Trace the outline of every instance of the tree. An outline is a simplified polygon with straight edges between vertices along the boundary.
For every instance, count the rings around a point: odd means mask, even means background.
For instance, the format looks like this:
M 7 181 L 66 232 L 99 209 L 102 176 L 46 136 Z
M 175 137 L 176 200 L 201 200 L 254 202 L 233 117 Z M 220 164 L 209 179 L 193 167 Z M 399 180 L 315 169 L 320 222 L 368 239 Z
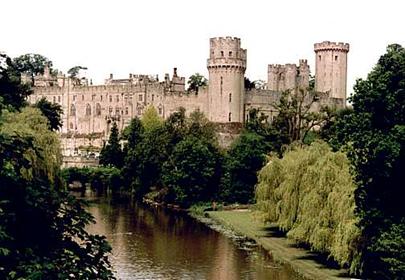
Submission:
M 113 279 L 107 255 L 111 249 L 104 237 L 88 234 L 85 229 L 86 224 L 94 221 L 90 214 L 85 211 L 81 202 L 66 192 L 61 183 L 59 172 L 61 160 L 59 139 L 57 135 L 48 129 L 47 120 L 38 109 L 26 107 L 19 112 L 3 111 L 0 123 L 0 256 L 0 279 Z
M 223 176 L 220 189 L 220 196 L 224 201 L 229 202 L 249 203 L 253 202 L 254 196 L 254 187 L 257 182 L 257 173 L 263 166 L 265 162 L 268 149 L 267 144 L 263 136 L 250 132 L 244 132 L 239 137 L 231 146 L 224 159 Z
M 75 66 L 71 68 L 70 68 L 67 73 L 68 73 L 70 78 L 75 79 L 79 78 L 77 77 L 80 71 L 81 70 L 85 70 L 89 69 L 87 67 L 79 66 Z
M 188 83 L 188 87 L 187 91 L 189 92 L 194 91 L 197 95 L 199 87 L 202 87 L 207 85 L 208 81 L 204 76 L 198 73 L 196 73 L 189 77 Z
M 180 141 L 175 147 L 173 152 L 169 159 L 164 164 L 162 173 L 164 184 L 169 188 L 169 199 L 185 207 L 189 207 L 193 203 L 204 201 L 206 202 L 215 199 L 220 176 L 220 158 L 218 150 L 211 144 L 193 136 L 187 136 L 184 140 Z
M 308 146 L 295 146 L 286 151 L 283 158 L 271 157 L 268 164 L 259 171 L 259 179 L 256 189 L 257 208 L 266 222 L 276 223 L 279 228 L 287 233 L 287 237 L 294 240 L 298 243 L 308 244 L 312 250 L 327 254 L 342 266 L 349 267 L 352 273 L 359 270 L 359 257 L 362 253 L 358 251 L 358 243 L 361 238 L 361 232 L 357 225 L 359 219 L 355 214 L 355 204 L 354 193 L 356 189 L 353 178 L 350 173 L 350 163 L 344 152 L 332 152 L 330 147 L 325 142 L 315 142 Z
M 324 125 L 331 117 L 331 111 L 333 108 L 323 106 L 318 110 L 314 110 L 315 105 L 324 94 L 323 93 L 302 89 L 298 89 L 294 91 L 286 91 L 281 94 L 281 97 L 278 103 L 274 105 L 278 112 L 278 114 L 273 122 L 273 126 L 281 132 L 283 140 L 283 143 L 288 144 L 297 141 L 302 143 L 309 132 L 316 127 Z
M 405 50 L 402 46 L 395 44 L 387 46 L 387 52 L 381 56 L 377 64 L 369 74 L 365 80 L 358 79 L 354 88 L 355 93 L 350 99 L 353 106 L 353 111 L 342 116 L 338 123 L 340 131 L 337 138 L 342 140 L 352 164 L 357 186 L 356 197 L 357 213 L 360 218 L 360 225 L 364 241 L 362 252 L 363 271 L 366 276 L 381 279 L 402 279 L 405 272 L 405 231 L 404 227 L 405 219 L 405 209 L 403 205 L 403 196 L 405 177 L 404 169 L 405 163 Z
M 158 114 L 156 110 L 153 106 L 148 106 L 144 113 L 142 117 L 142 123 L 144 128 L 148 131 L 152 130 L 163 125 L 163 121 L 161 117 Z
M 123 166 L 123 161 L 124 157 L 119 140 L 119 134 L 117 124 L 114 122 L 111 128 L 110 132 L 110 136 L 108 142 L 102 149 L 100 153 L 100 164 L 107 166 L 107 165 L 111 165 L 120 168 Z
M 3 105 L 10 106 L 15 109 L 19 109 L 26 105 L 26 97 L 32 93 L 30 86 L 26 84 L 21 84 L 21 73 L 17 68 L 15 64 L 8 56 L 4 54 L 0 54 L 0 59 L 2 62 L 0 65 L 0 96 L 3 100 Z
M 52 103 L 48 101 L 43 96 L 34 106 L 41 110 L 42 114 L 48 119 L 49 127 L 50 130 L 57 130 L 62 127 L 62 121 L 61 117 L 63 113 L 63 109 L 62 109 L 61 105 L 60 105 L 56 103 Z
M 16 68 L 20 73 L 24 73 L 29 75 L 31 78 L 33 83 L 34 77 L 39 74 L 44 74 L 44 71 L 45 67 L 49 67 L 51 71 L 52 69 L 52 61 L 47 58 L 46 57 L 39 54 L 35 54 L 29 53 L 30 54 L 25 54 L 20 56 L 13 59 L 13 63 L 14 63 Z

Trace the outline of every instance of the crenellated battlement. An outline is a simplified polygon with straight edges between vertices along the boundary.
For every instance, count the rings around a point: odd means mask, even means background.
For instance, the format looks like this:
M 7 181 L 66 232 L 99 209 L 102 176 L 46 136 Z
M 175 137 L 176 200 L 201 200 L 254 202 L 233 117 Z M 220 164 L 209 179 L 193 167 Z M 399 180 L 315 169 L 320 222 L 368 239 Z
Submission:
M 350 46 L 348 43 L 338 42 L 323 41 L 323 42 L 314 44 L 314 48 L 315 52 L 322 51 L 326 51 L 330 50 L 348 52 L 350 47 Z

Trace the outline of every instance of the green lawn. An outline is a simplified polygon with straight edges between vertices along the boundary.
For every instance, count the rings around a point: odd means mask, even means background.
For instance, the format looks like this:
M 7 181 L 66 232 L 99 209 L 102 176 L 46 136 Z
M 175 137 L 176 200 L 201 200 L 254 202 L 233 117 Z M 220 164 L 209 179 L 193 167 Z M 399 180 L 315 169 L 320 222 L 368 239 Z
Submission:
M 250 211 L 212 211 L 208 213 L 210 217 L 225 226 L 231 228 L 236 232 L 254 240 L 270 253 L 276 261 L 284 263 L 290 264 L 294 270 L 306 278 L 313 279 L 350 279 L 346 274 L 346 270 L 331 268 L 322 263 L 322 259 L 319 256 L 301 248 L 297 248 L 293 242 L 288 240 L 274 228 L 269 227 L 258 221 L 256 221 Z

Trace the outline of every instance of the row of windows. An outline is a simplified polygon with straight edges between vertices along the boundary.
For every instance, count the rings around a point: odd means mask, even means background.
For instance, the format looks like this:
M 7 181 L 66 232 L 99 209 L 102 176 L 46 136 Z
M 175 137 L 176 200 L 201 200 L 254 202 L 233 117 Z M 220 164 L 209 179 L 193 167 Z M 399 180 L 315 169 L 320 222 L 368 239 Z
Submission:
M 335 62 L 336 61 L 338 60 L 338 56 L 336 54 L 334 57 Z M 320 54 L 318 57 L 319 61 L 323 60 L 322 59 L 322 57 Z
M 115 100 L 116 102 L 120 102 L 120 95 L 115 95 Z M 143 101 L 143 94 L 139 94 L 138 97 L 138 101 Z M 113 102 L 113 95 L 109 95 L 109 102 Z M 73 95 L 73 101 L 75 101 L 77 100 L 77 96 L 75 95 Z M 82 102 L 83 101 L 85 100 L 84 95 L 81 95 Z M 95 95 L 92 95 L 92 96 L 91 100 L 94 101 L 95 99 Z M 100 95 L 100 101 L 103 101 L 103 95 Z M 127 101 L 128 99 L 127 95 L 126 97 L 125 95 L 124 100 Z M 152 94 L 152 101 L 154 101 L 154 94 Z M 58 98 L 58 99 L 60 103 L 60 95 Z M 55 96 L 54 98 L 54 103 L 55 101 Z
M 101 105 L 98 103 L 97 102 L 95 109 L 95 114 L 96 116 L 100 116 L 101 114 Z M 91 116 L 92 114 L 92 109 L 90 104 L 87 104 L 86 107 L 85 115 L 87 116 Z M 71 104 L 70 111 L 70 115 L 72 116 L 76 116 L 76 108 L 74 104 Z M 116 115 L 119 115 L 121 110 L 120 108 L 116 107 L 115 112 Z M 127 115 L 129 114 L 129 110 L 127 106 L 125 109 L 125 115 Z M 109 107 L 109 114 L 111 115 L 113 111 L 113 107 Z
M 231 51 L 228 52 L 228 57 L 232 57 L 233 56 L 233 52 Z M 221 58 L 222 57 L 226 56 L 225 55 L 224 51 L 220 51 Z M 214 55 L 214 51 L 212 51 L 212 55 Z

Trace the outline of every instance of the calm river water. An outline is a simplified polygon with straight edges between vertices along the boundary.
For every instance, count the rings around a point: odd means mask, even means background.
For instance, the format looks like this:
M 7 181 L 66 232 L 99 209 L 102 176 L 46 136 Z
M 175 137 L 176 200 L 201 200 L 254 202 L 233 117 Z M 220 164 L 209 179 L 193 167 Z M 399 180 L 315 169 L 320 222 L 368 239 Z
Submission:
M 87 194 L 85 195 L 95 201 L 88 207 L 98 223 L 88 227 L 90 232 L 105 235 L 113 248 L 111 260 L 118 279 L 217 279 L 221 280 L 248 279 L 300 279 L 288 268 L 274 263 L 265 251 L 255 247 L 247 250 L 240 244 L 185 215 L 158 208 L 154 208 L 123 198 L 97 198 Z

